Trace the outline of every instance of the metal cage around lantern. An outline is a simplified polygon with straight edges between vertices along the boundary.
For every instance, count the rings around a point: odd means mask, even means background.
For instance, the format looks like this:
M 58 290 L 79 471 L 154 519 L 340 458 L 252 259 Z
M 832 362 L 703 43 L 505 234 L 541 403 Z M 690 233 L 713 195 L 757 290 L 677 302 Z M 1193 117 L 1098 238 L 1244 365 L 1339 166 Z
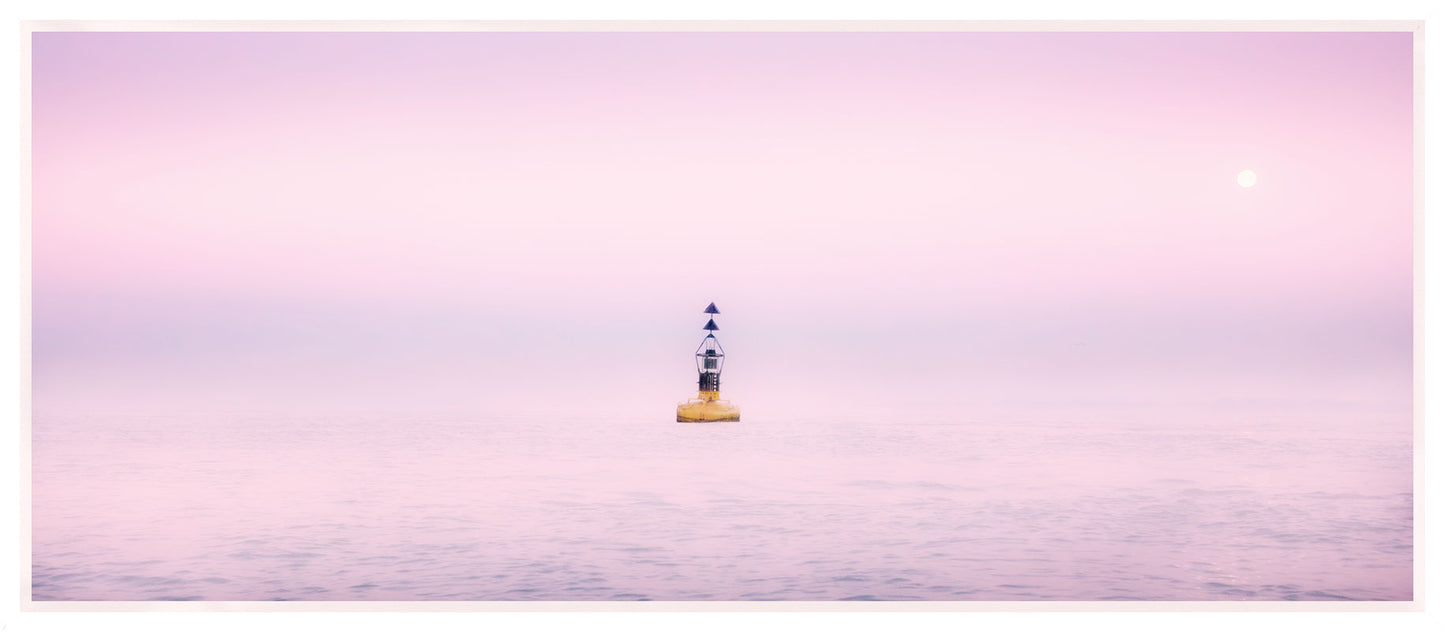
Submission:
M 725 359 L 725 355 L 719 341 L 710 333 L 700 345 L 696 352 L 698 373 L 709 372 L 715 372 L 720 373 Z
M 706 392 L 716 392 L 720 390 L 720 375 L 726 356 L 714 335 L 708 334 L 696 351 L 695 356 L 699 375 L 698 390 Z

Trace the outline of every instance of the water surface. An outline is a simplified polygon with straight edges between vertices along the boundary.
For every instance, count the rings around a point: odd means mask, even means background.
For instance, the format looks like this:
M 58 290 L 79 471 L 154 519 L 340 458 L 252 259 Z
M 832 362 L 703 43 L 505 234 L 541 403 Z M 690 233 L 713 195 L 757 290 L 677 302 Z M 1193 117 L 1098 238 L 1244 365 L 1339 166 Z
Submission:
M 735 424 L 675 424 L 663 413 L 653 420 L 520 417 L 39 417 L 33 422 L 33 597 L 37 600 L 1404 600 L 1412 598 L 1411 438 L 1407 432 L 1370 432 L 1291 421 L 1254 420 L 1209 424 L 1040 420 L 802 420 L 750 418 Z

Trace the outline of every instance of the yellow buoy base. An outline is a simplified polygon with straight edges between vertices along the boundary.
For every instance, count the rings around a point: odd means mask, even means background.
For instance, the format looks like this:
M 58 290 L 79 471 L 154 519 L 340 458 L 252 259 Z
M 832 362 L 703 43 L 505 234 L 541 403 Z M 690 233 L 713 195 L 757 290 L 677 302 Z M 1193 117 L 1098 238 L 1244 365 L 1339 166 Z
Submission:
M 711 422 L 735 422 L 740 421 L 740 408 L 724 400 L 719 400 L 717 392 L 700 392 L 698 398 L 681 403 L 677 407 L 677 422 L 688 423 Z

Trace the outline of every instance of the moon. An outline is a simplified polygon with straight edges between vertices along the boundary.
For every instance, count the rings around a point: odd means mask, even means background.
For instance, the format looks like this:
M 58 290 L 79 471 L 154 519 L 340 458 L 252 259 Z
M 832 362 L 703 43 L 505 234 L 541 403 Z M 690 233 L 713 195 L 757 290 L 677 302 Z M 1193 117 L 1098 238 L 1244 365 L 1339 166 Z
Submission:
M 1237 183 L 1244 188 L 1249 188 L 1254 186 L 1257 181 L 1257 175 L 1251 170 L 1243 170 L 1238 173 L 1237 178 Z

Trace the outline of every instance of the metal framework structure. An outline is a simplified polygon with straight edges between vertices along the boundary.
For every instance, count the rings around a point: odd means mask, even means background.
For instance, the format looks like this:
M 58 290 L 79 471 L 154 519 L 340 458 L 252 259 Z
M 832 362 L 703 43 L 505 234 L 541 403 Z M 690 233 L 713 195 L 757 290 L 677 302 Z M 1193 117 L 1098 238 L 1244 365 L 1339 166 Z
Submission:
M 720 377 L 725 355 L 717 339 L 713 333 L 719 329 L 711 315 L 721 314 L 714 303 L 710 303 L 703 312 L 711 316 L 703 329 L 709 332 L 698 348 L 695 354 L 699 374 L 698 383 L 698 390 L 702 393 L 710 393 L 715 394 L 720 391 Z

